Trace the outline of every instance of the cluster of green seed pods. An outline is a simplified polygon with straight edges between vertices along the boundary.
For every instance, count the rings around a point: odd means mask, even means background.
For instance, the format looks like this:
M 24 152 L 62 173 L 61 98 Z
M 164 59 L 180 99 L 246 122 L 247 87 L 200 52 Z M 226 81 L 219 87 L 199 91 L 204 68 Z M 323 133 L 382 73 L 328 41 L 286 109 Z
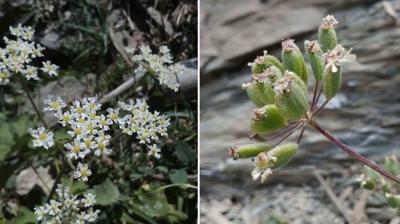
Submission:
M 258 107 L 252 111 L 251 116 L 250 127 L 252 132 L 260 136 L 264 136 L 282 130 L 284 131 L 289 122 L 293 123 L 307 121 L 313 112 L 308 101 L 308 72 L 305 59 L 309 61 L 313 76 L 316 82 L 316 87 L 321 83 L 319 90 L 324 94 L 326 99 L 329 100 L 335 96 L 340 89 L 342 78 L 342 73 L 341 64 L 349 54 L 342 46 L 337 45 L 337 39 L 335 29 L 338 22 L 333 16 L 328 16 L 324 18 L 318 30 L 318 40 L 304 42 L 305 54 L 305 58 L 293 39 L 288 39 L 282 42 L 281 60 L 269 54 L 265 50 L 263 55 L 256 58 L 250 65 L 252 74 L 250 82 L 243 84 L 243 88 L 252 102 Z M 285 163 L 276 162 L 273 155 L 283 153 L 280 157 L 287 158 L 295 155 L 290 153 L 284 153 L 289 147 L 291 152 L 295 152 L 298 148 L 291 143 L 280 149 L 280 146 L 272 147 L 267 144 L 254 144 L 232 147 L 229 153 L 235 158 L 245 158 L 256 157 L 256 167 L 253 176 L 256 180 L 259 176 L 265 177 L 269 171 L 262 173 L 258 172 L 261 170 L 278 168 Z M 284 161 L 285 159 L 280 160 L 277 155 L 277 161 Z
M 386 199 L 389 206 L 393 208 L 400 208 L 400 185 L 393 182 L 388 182 L 383 178 L 375 171 L 370 168 L 366 167 L 366 172 L 361 175 L 360 179 L 361 187 L 373 191 L 380 191 Z M 386 171 L 395 176 L 400 176 L 400 164 L 395 155 L 385 158 L 384 167 Z

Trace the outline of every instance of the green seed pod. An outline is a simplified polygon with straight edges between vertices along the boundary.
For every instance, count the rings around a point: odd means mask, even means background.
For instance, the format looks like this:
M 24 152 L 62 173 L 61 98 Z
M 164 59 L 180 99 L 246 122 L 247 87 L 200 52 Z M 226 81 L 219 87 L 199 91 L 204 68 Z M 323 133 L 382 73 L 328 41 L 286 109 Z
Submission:
M 321 81 L 323 76 L 324 66 L 324 62 L 321 49 L 320 46 L 317 41 L 309 41 L 307 40 L 303 43 L 305 44 L 305 48 L 307 55 L 308 58 L 313 71 L 314 77 L 316 81 Z
M 253 63 L 249 63 L 249 65 L 251 68 L 252 74 L 260 74 L 264 72 L 265 70 L 266 69 L 272 66 L 274 66 L 283 71 L 283 66 L 281 62 L 275 57 L 267 54 L 267 51 L 264 51 L 264 55 L 262 56 L 258 56 Z
M 376 182 L 370 179 L 368 179 L 361 182 L 361 187 L 368 190 L 374 190 L 376 186 Z
M 281 128 L 285 127 L 287 123 L 286 119 L 283 115 L 274 104 L 270 104 L 263 107 L 262 108 L 254 109 L 250 117 L 251 117 L 251 130 L 256 133 L 259 134 L 268 134 Z
M 289 71 L 285 71 L 284 76 L 288 76 L 293 78 L 294 82 L 300 86 L 307 96 L 308 91 L 306 83 L 298 76 L 294 73 Z
M 386 157 L 385 160 L 384 166 L 386 171 L 387 171 L 393 175 L 396 176 L 399 174 L 400 170 L 399 163 L 396 157 L 394 156 L 390 156 L 392 157 Z
M 248 144 L 237 146 L 237 145 L 229 147 L 229 155 L 235 159 L 244 158 L 249 158 L 256 157 L 259 153 L 268 151 L 269 150 L 273 148 L 268 144 L 264 143 L 256 143 L 254 144 Z
M 361 187 L 370 190 L 374 190 L 376 187 L 378 183 L 380 175 L 377 172 L 370 168 L 365 166 L 366 171 L 366 175 L 362 174 L 360 178 L 361 182 Z
M 385 193 L 385 197 L 387 200 L 389 206 L 393 208 L 398 208 L 400 205 L 400 197 L 399 195 L 395 195 L 390 193 Z
M 267 79 L 262 82 L 257 81 L 253 81 L 242 85 L 242 86 L 246 91 L 246 92 L 249 97 L 257 107 L 260 107 L 274 102 L 274 98 L 275 94 L 273 90 L 273 84 Z
M 285 165 L 293 158 L 296 153 L 298 148 L 298 144 L 294 143 L 288 143 L 286 144 L 280 145 L 275 147 L 269 151 L 268 150 L 267 154 L 270 158 L 274 158 L 271 166 L 269 166 L 273 169 L 277 169 L 280 168 Z
M 287 40 L 283 42 L 282 43 L 282 59 L 283 65 L 285 70 L 288 70 L 293 72 L 297 75 L 306 83 L 307 83 L 308 76 L 304 58 L 303 57 L 298 47 L 294 42 L 294 40 L 290 39 Z
M 318 33 L 318 40 L 321 46 L 322 51 L 325 52 L 334 49 L 337 44 L 337 38 L 336 33 L 334 29 L 338 23 L 338 21 L 331 15 L 329 15 L 324 18 L 322 23 L 319 28 Z
M 330 66 L 326 66 L 324 70 L 323 81 L 323 92 L 326 99 L 328 100 L 334 97 L 340 89 L 341 87 L 342 77 L 341 68 L 337 65 L 335 70 Z
M 299 119 L 305 115 L 307 111 L 308 104 L 307 99 L 307 93 L 305 92 L 303 87 L 296 83 L 294 78 L 288 75 L 286 75 L 276 82 L 274 86 L 275 98 L 275 103 L 278 108 L 284 115 L 288 120 L 294 120 Z

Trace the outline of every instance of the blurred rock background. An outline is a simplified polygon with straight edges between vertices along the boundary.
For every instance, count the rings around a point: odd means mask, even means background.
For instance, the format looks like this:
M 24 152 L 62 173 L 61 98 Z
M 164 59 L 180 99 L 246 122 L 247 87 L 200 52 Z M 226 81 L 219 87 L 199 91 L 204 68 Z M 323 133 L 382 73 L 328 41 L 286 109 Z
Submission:
M 400 1 L 332 0 L 299 0 L 295 1 L 275 0 L 253 1 L 229 0 L 203 0 L 200 5 L 201 53 L 200 57 L 201 75 L 201 200 L 202 223 L 400 223 L 399 211 L 388 209 L 382 197 L 361 189 L 356 179 L 362 171 L 362 166 L 347 156 L 322 136 L 309 129 L 305 132 L 300 151 L 290 165 L 273 174 L 266 184 L 251 181 L 250 171 L 254 168 L 251 161 L 233 161 L 227 157 L 227 147 L 231 145 L 252 142 L 249 138 L 249 113 L 255 107 L 248 99 L 241 87 L 242 83 L 250 79 L 250 68 L 246 65 L 264 50 L 280 58 L 280 42 L 287 38 L 293 38 L 302 49 L 304 40 L 316 39 L 316 31 L 323 17 L 328 14 L 333 14 L 340 22 L 337 30 L 339 42 L 347 48 L 352 48 L 357 57 L 357 62 L 347 65 L 344 70 L 342 90 L 320 115 L 319 120 L 323 126 L 360 153 L 375 161 L 381 161 L 385 155 L 396 153 L 400 146 L 400 34 Z

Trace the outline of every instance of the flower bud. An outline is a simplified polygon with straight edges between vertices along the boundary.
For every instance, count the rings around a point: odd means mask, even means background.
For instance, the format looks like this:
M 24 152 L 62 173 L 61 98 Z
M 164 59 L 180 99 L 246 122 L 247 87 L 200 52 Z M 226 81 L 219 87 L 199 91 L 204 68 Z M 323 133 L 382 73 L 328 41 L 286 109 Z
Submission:
M 285 127 L 287 123 L 286 119 L 283 115 L 274 104 L 270 104 L 263 107 L 262 108 L 254 109 L 250 117 L 251 117 L 251 130 L 256 133 L 259 134 L 268 134 L 281 128 Z
M 308 76 L 304 58 L 303 57 L 297 45 L 295 44 L 293 39 L 289 39 L 283 42 L 282 43 L 282 59 L 283 65 L 285 70 L 288 70 L 293 72 L 297 75 L 305 82 L 307 82 L 307 80 Z
M 265 152 L 271 149 L 272 148 L 269 144 L 263 143 L 257 143 L 253 144 L 247 144 L 236 146 L 238 145 L 232 146 L 229 149 L 229 156 L 235 158 L 233 159 L 246 158 L 251 158 L 255 157 L 262 152 Z
M 385 197 L 387 201 L 389 206 L 393 208 L 398 208 L 400 205 L 400 195 L 396 195 L 389 193 L 385 193 Z
M 277 107 L 284 115 L 288 120 L 295 120 L 300 118 L 306 114 L 308 105 L 307 100 L 307 94 L 302 86 L 297 83 L 293 77 L 289 75 L 285 75 L 285 76 L 277 81 L 274 86 L 275 98 L 275 103 Z
M 316 81 L 321 81 L 323 76 L 324 64 L 322 52 L 320 46 L 317 41 L 310 41 L 306 40 L 304 43 L 306 52 L 313 71 L 314 77 Z
M 337 38 L 335 30 L 334 30 L 338 22 L 334 17 L 333 15 L 329 15 L 324 18 L 322 23 L 319 28 L 318 33 L 318 40 L 321 45 L 322 51 L 325 52 L 334 49 L 337 44 Z
M 262 56 L 258 56 L 254 61 L 254 62 L 248 64 L 251 68 L 252 74 L 259 74 L 264 72 L 265 70 L 266 69 L 272 66 L 274 66 L 283 71 L 283 66 L 281 62 L 275 57 L 271 55 L 268 55 L 267 51 L 264 51 L 264 55 Z
M 328 66 L 324 68 L 323 83 L 323 92 L 326 99 L 328 100 L 334 97 L 340 89 L 341 87 L 342 78 L 341 69 L 342 68 L 338 67 L 337 68 L 336 72 L 332 72 L 332 69 Z

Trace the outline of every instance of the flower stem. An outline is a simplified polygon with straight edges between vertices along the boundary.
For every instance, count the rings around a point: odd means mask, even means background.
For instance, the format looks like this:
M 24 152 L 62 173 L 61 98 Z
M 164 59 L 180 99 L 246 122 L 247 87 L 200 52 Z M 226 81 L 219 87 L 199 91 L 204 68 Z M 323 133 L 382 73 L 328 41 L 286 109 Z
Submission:
M 45 128 L 48 129 L 48 126 L 40 112 L 33 99 L 29 91 L 29 90 L 24 82 L 22 84 L 25 92 L 28 97 L 28 98 L 36 113 L 39 117 Z
M 353 158 L 357 160 L 367 166 L 379 173 L 388 179 L 389 179 L 397 183 L 400 183 L 400 178 L 391 174 L 373 162 L 364 157 L 348 146 L 346 145 L 337 138 L 327 131 L 320 126 L 319 124 L 312 120 L 311 119 L 308 123 L 314 128 L 317 130 L 328 139 L 338 146 L 343 151 Z
M 44 179 L 33 165 L 31 165 L 31 167 L 34 172 L 42 183 L 44 187 L 46 192 L 48 193 L 50 192 L 50 188 L 49 187 Z
M 40 119 L 46 129 L 49 129 L 49 127 L 40 112 L 40 111 L 34 101 L 33 98 L 30 93 L 28 88 L 25 83 L 23 79 L 22 81 L 22 85 L 25 92 L 28 97 L 28 98 L 36 113 Z M 61 171 L 56 178 L 56 179 L 51 189 L 49 189 L 49 192 L 47 200 L 48 201 L 51 199 L 56 189 L 58 184 L 61 180 L 62 176 L 65 171 L 66 167 L 66 163 L 65 158 L 63 155 L 61 159 L 62 163 L 62 167 Z M 62 153 L 63 151 L 63 150 L 57 143 L 56 146 Z

